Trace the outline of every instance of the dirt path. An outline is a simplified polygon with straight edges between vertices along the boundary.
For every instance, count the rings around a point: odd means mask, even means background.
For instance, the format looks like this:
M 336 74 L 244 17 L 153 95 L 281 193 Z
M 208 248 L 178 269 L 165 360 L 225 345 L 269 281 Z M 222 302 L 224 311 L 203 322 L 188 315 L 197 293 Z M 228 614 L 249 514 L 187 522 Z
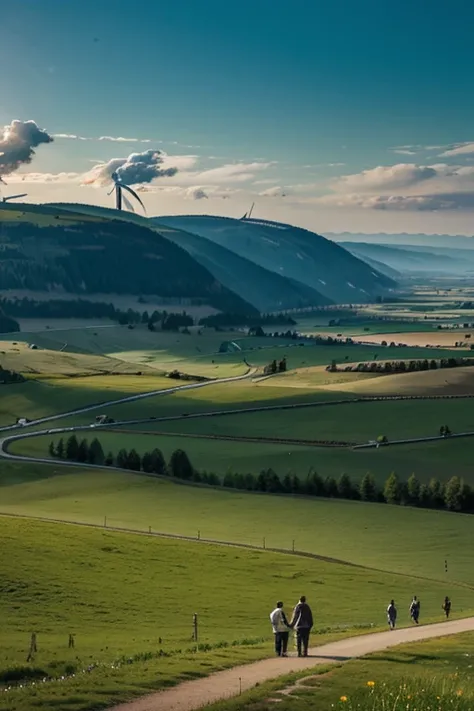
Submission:
M 235 696 L 254 687 L 256 684 L 271 680 L 288 673 L 312 668 L 317 665 L 322 665 L 334 662 L 342 662 L 404 643 L 422 640 L 474 630 L 474 617 L 435 624 L 365 635 L 350 638 L 311 649 L 309 658 L 272 658 L 222 671 L 201 679 L 184 682 L 173 688 L 146 696 L 131 702 L 113 707 L 110 711 L 194 711 L 212 703 Z

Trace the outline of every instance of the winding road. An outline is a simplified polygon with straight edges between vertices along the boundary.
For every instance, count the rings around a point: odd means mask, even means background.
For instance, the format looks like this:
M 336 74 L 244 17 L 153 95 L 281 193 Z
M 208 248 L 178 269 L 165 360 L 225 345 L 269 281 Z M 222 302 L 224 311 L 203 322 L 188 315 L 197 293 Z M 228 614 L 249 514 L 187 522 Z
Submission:
M 56 434 L 103 429 L 112 429 L 135 425 L 191 419 L 217 417 L 258 412 L 334 406 L 346 404 L 358 404 L 381 401 L 474 399 L 474 394 L 440 395 L 391 395 L 383 396 L 343 398 L 335 400 L 321 400 L 304 403 L 298 403 L 227 409 L 168 416 L 115 421 L 112 428 L 111 423 L 78 425 L 50 429 L 36 430 L 32 432 L 24 431 L 39 425 L 90 412 L 102 408 L 129 403 L 149 398 L 168 395 L 184 390 L 198 389 L 212 385 L 236 382 L 252 378 L 258 370 L 252 367 L 244 375 L 215 379 L 136 394 L 112 400 L 96 403 L 69 411 L 32 420 L 22 425 L 16 424 L 0 427 L 0 433 L 9 433 L 0 438 L 0 458 L 42 464 L 57 465 L 58 461 L 50 458 L 42 458 L 10 454 L 7 447 L 14 441 L 51 434 Z M 380 446 L 375 442 L 359 443 L 312 441 L 290 439 L 239 437 L 206 435 L 206 437 L 218 439 L 236 439 L 240 441 L 253 441 L 312 446 L 350 447 L 354 449 L 371 448 Z M 431 436 L 390 441 L 389 445 L 402 445 L 474 436 L 474 432 L 470 431 L 452 434 L 449 438 L 442 436 Z M 63 460 L 61 464 L 67 466 L 118 470 L 117 467 Z
M 325 665 L 344 662 L 405 643 L 420 641 L 474 630 L 474 617 L 435 624 L 365 635 L 349 638 L 310 649 L 308 658 L 298 658 L 294 656 L 287 658 L 272 658 L 214 673 L 205 678 L 184 682 L 172 688 L 159 692 L 113 707 L 109 711 L 195 711 L 218 701 L 237 696 L 242 692 L 249 690 L 260 684 L 286 674 Z M 271 698 L 279 697 L 277 693 L 271 691 Z

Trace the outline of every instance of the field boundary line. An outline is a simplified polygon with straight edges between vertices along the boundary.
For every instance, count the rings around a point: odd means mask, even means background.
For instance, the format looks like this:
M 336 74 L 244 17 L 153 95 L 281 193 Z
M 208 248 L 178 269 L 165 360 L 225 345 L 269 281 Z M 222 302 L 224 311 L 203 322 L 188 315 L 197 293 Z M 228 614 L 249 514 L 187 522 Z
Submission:
M 445 580 L 415 574 L 391 571 L 319 554 L 305 551 L 234 541 L 228 541 L 210 538 L 150 530 L 127 527 L 100 524 L 77 520 L 17 513 L 0 511 L 0 517 L 36 521 L 48 523 L 77 526 L 110 532 L 123 533 L 158 538 L 221 546 L 238 548 L 267 553 L 273 553 L 311 559 L 326 563 L 345 566 L 367 571 L 394 575 L 407 578 L 444 584 Z M 472 590 L 474 586 L 464 582 L 450 580 L 451 585 Z

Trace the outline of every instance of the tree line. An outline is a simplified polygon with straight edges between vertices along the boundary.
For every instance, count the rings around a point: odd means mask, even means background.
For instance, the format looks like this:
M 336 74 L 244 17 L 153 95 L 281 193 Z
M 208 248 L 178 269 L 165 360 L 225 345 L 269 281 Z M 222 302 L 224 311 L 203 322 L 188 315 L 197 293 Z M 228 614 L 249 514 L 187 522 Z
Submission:
M 364 372 L 401 373 L 422 371 L 470 366 L 474 365 L 474 358 L 451 358 L 442 358 L 438 360 L 432 359 L 407 360 L 379 362 L 364 362 L 351 366 L 339 367 L 334 359 L 325 369 L 330 372 Z
M 176 478 L 181 480 L 235 489 L 276 494 L 288 494 L 365 501 L 469 513 L 474 513 L 474 489 L 458 476 L 453 476 L 445 483 L 433 477 L 428 484 L 420 482 L 414 473 L 405 481 L 392 472 L 387 478 L 383 486 L 379 485 L 371 473 L 367 473 L 360 482 L 354 482 L 347 473 L 342 473 L 338 479 L 332 476 L 324 478 L 311 468 L 305 479 L 288 472 L 282 479 L 272 468 L 264 469 L 258 474 L 249 473 L 243 474 L 229 470 L 223 477 L 204 471 L 198 471 L 191 462 L 186 452 L 182 449 L 175 450 L 167 463 L 161 450 L 156 448 L 141 455 L 133 448 L 129 450 L 122 448 L 115 454 L 109 451 L 106 455 L 99 439 L 95 437 L 90 444 L 86 438 L 79 441 L 74 433 L 66 441 L 62 438 L 56 443 L 50 442 L 49 453 L 51 457 L 84 463 L 113 466 L 134 471 Z
M 21 374 L 11 370 L 5 369 L 0 365 L 0 384 L 7 384 L 20 383 L 25 382 L 25 378 Z
M 176 330 L 181 327 L 192 326 L 195 320 L 184 310 L 179 313 L 155 310 L 150 313 L 146 310 L 140 311 L 132 309 L 122 310 L 115 307 L 112 303 L 100 302 L 95 302 L 83 299 L 61 299 L 37 300 L 26 297 L 9 299 L 4 297 L 0 297 L 0 332 L 7 332 L 1 325 L 8 326 L 10 331 L 20 331 L 19 327 L 14 318 L 43 318 L 60 319 L 76 318 L 87 319 L 100 318 L 109 319 L 123 325 L 147 324 L 151 331 L 159 324 L 163 330 Z

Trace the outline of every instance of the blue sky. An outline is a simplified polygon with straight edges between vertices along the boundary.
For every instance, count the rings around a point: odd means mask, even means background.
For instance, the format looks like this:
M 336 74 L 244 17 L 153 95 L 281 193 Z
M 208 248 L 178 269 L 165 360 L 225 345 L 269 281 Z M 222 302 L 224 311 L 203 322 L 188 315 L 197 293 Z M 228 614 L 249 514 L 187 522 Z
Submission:
M 254 197 L 261 215 L 295 221 L 320 230 L 415 231 L 470 232 L 474 202 L 468 198 L 474 187 L 474 144 L 473 41 L 474 7 L 469 0 L 399 0 L 290 0 L 227 0 L 140 0 L 130 4 L 119 0 L 22 0 L 20 11 L 15 3 L 2 2 L 2 41 L 0 45 L 0 125 L 7 125 L 14 119 L 32 119 L 53 135 L 147 139 L 152 143 L 56 138 L 53 144 L 39 147 L 33 163 L 9 178 L 11 183 L 22 177 L 32 199 L 60 198 L 107 203 L 104 191 L 81 187 L 72 174 L 83 175 L 97 162 L 126 157 L 131 152 L 155 148 L 177 157 L 180 172 L 172 181 L 157 180 L 143 196 L 151 212 L 219 212 L 232 214 Z M 196 200 L 192 188 L 206 188 L 207 199 Z M 227 167 L 236 163 L 242 166 L 243 181 Z

